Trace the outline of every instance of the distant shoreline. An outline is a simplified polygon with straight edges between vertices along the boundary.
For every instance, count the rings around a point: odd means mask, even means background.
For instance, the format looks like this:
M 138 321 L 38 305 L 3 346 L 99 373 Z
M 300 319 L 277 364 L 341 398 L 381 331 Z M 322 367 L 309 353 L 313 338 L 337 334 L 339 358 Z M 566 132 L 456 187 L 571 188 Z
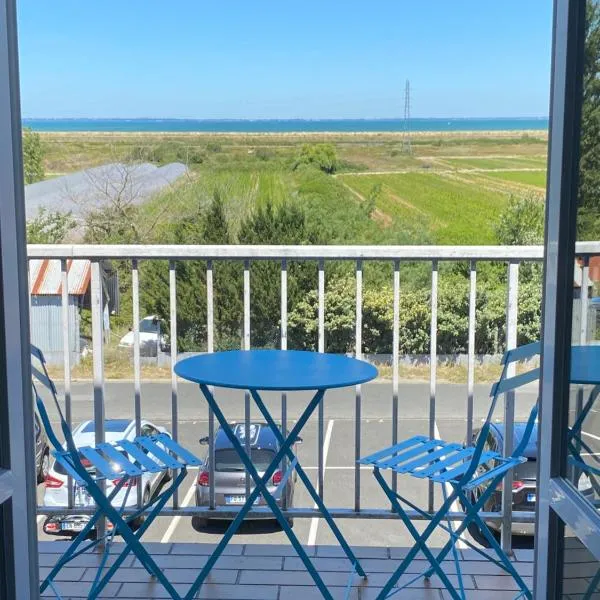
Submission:
M 402 139 L 405 134 L 399 131 L 304 131 L 286 132 L 260 131 L 238 132 L 186 131 L 113 131 L 83 130 L 37 130 L 41 136 L 74 136 L 113 137 L 163 137 L 167 136 L 176 137 L 228 137 L 237 138 L 244 137 L 289 138 L 318 137 L 328 138 L 339 137 L 367 137 L 371 138 L 384 137 Z M 547 139 L 548 131 L 544 129 L 508 129 L 504 130 L 455 130 L 451 131 L 443 130 L 413 131 L 409 134 L 411 139 L 439 137 L 446 138 L 472 138 L 483 137 L 488 138 L 527 137 Z
M 261 120 L 152 119 L 148 118 L 130 119 L 65 119 L 23 118 L 23 125 L 38 131 L 79 132 L 167 133 L 259 134 L 354 134 L 358 133 L 373 134 L 395 134 L 405 135 L 407 129 L 411 134 L 434 133 L 481 132 L 502 131 L 548 131 L 548 118 L 493 118 L 413 118 L 408 122 L 399 118 L 375 119 L 265 119 Z

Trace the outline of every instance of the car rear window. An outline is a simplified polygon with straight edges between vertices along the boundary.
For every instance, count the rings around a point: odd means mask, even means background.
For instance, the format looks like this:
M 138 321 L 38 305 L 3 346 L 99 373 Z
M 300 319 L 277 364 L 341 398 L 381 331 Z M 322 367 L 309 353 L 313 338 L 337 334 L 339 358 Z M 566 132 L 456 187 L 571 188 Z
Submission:
M 245 470 L 240 458 L 234 448 L 229 449 L 215 450 L 215 470 L 222 472 L 233 472 Z M 272 461 L 275 453 L 271 450 L 255 448 L 251 448 L 251 459 L 257 471 L 261 472 L 266 470 Z
M 125 432 L 128 428 L 131 421 L 124 419 L 109 419 L 105 421 L 105 432 L 113 432 L 111 433 Z M 94 421 L 89 421 L 86 425 L 81 431 L 81 433 L 93 433 L 95 430 L 95 425 Z

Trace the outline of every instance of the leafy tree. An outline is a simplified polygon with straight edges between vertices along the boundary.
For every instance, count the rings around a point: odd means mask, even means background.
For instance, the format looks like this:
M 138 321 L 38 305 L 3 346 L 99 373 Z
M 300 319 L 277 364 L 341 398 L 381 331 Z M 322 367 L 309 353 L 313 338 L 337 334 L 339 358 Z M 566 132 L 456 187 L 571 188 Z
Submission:
M 207 332 L 206 275 L 206 261 L 177 261 L 175 266 L 177 283 L 178 351 L 206 350 Z M 230 261 L 214 261 L 213 270 L 215 348 L 220 349 L 239 348 L 241 339 L 242 305 L 241 266 Z M 197 212 L 175 223 L 163 236 L 163 243 L 186 244 L 230 244 L 231 239 L 222 199 L 216 191 L 212 201 L 205 211 L 202 202 L 198 203 Z M 148 314 L 157 314 L 168 324 L 170 314 L 168 265 L 159 261 L 149 261 L 144 265 L 142 293 L 142 301 Z
M 44 179 L 44 166 L 43 162 L 44 156 L 44 150 L 39 133 L 33 131 L 29 128 L 23 129 L 23 151 L 24 173 L 24 179 L 26 184 L 30 184 Z
M 245 219 L 240 229 L 239 242 L 243 244 L 287 244 L 302 245 L 319 243 L 318 235 L 308 227 L 304 213 L 297 205 L 287 202 L 275 206 L 269 201 L 259 207 Z M 279 344 L 280 284 L 280 276 L 281 266 L 279 261 L 257 261 L 251 265 L 251 314 L 252 346 L 275 346 Z M 316 269 L 314 265 L 303 262 L 296 262 L 288 264 L 288 304 L 293 306 L 312 289 L 316 287 Z
M 33 244 L 57 244 L 65 241 L 70 231 L 76 227 L 76 223 L 71 212 L 63 213 L 56 211 L 50 211 L 42 207 L 38 212 L 37 216 L 27 223 L 27 242 Z
M 542 244 L 544 239 L 544 204 L 543 199 L 535 195 L 520 197 L 511 197 L 507 206 L 501 214 L 494 228 L 498 243 L 502 245 L 531 245 Z
M 586 21 L 585 56 L 583 80 L 583 98 L 580 155 L 578 231 L 579 239 L 598 239 L 600 232 L 600 5 L 597 0 L 587 0 Z
M 338 161 L 334 145 L 325 143 L 317 144 L 304 144 L 301 148 L 294 164 L 294 169 L 296 169 L 301 165 L 311 165 L 316 167 L 328 174 L 334 174 L 338 167 Z

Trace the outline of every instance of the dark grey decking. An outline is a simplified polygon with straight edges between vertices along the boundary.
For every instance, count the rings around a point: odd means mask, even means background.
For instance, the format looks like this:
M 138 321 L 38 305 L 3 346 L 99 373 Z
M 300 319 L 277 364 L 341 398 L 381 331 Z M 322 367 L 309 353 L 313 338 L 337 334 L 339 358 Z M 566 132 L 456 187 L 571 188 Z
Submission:
M 251 544 L 230 544 L 197 597 L 215 599 L 274 600 L 309 600 L 322 598 L 291 546 Z M 150 542 L 147 546 L 173 583 L 181 594 L 185 593 L 214 546 L 206 544 L 184 543 L 163 544 Z M 499 600 L 514 598 L 516 587 L 512 579 L 491 563 L 469 550 L 463 550 L 462 557 L 468 598 L 493 598 Z M 353 578 L 352 600 L 372 600 L 408 549 L 403 548 L 363 547 L 355 550 L 369 576 L 367 583 L 357 576 Z M 132 556 L 128 558 L 103 593 L 102 598 L 116 598 L 120 600 L 166 598 L 166 593 L 159 584 L 150 581 L 148 574 Z M 336 546 L 317 546 L 306 548 L 335 598 L 343 598 L 350 565 Z M 65 598 L 85 598 L 90 582 L 94 578 L 98 555 L 88 554 L 77 558 L 60 576 L 59 590 Z M 418 600 L 445 600 L 449 597 L 435 577 L 427 584 L 421 579 L 402 592 L 395 594 L 393 598 Z M 66 542 L 40 542 L 40 573 L 43 577 L 66 546 Z M 518 569 L 530 586 L 533 573 L 533 552 L 529 550 L 515 550 L 515 560 Z M 410 571 L 415 574 L 423 571 L 427 564 L 422 558 L 412 562 Z M 447 564 L 449 574 L 453 570 L 453 562 Z M 43 597 L 53 597 L 53 593 L 47 591 Z

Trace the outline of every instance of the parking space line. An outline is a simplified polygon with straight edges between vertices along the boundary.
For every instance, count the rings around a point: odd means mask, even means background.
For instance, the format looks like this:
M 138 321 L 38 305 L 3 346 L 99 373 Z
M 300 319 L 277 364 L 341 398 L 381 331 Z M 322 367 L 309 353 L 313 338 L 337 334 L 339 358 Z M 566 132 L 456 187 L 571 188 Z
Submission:
M 600 441 L 600 437 L 597 436 L 587 432 L 583 431 L 580 433 L 598 441 Z
M 171 522 L 161 540 L 161 543 L 168 543 L 182 517 L 180 515 L 172 518 Z M 194 475 L 192 484 L 185 497 L 180 507 L 187 507 L 189 504 L 195 491 L 196 485 L 196 478 Z
M 334 420 L 329 419 L 324 441 L 323 456 L 323 465 L 324 469 L 323 482 L 323 487 L 325 483 L 325 478 L 327 458 L 332 435 Z M 311 520 L 307 544 L 310 546 L 315 545 L 318 527 L 320 519 L 314 516 Z M 318 505 L 314 504 L 313 508 L 316 509 Z
M 464 531 L 460 534 L 456 547 L 459 549 L 464 549 L 469 546 L 463 541 Z M 458 499 L 455 499 L 450 509 L 454 512 L 462 512 L 462 509 L 459 504 Z M 446 492 L 446 495 L 449 496 L 453 493 L 453 489 L 451 485 L 447 482 L 443 484 Z M 435 438 L 438 440 L 442 439 L 436 421 L 434 421 L 434 426 Z M 453 527 L 453 523 L 454 522 L 450 521 L 450 527 Z

